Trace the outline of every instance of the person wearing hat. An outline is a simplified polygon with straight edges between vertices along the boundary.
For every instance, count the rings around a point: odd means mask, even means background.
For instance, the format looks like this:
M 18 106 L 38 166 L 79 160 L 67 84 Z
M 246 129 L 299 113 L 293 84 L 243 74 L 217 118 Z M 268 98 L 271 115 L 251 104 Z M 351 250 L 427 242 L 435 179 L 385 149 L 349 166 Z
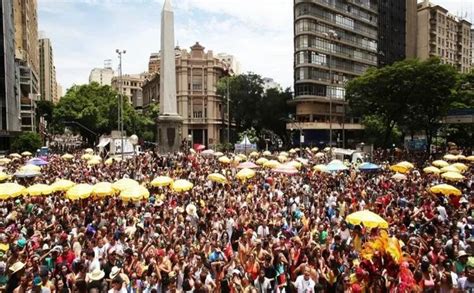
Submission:
M 25 263 L 18 261 L 9 267 L 10 275 L 10 277 L 7 282 L 6 288 L 6 292 L 11 292 L 20 285 L 20 282 L 21 278 L 25 271 L 24 269 L 25 267 Z
M 463 250 L 461 250 L 458 252 L 457 259 L 455 262 L 455 270 L 458 275 L 464 272 L 468 259 L 468 254 Z
M 96 269 L 90 273 L 86 274 L 86 279 L 88 283 L 88 290 L 90 291 L 95 289 L 99 292 L 102 292 L 103 284 L 103 280 L 105 275 L 104 271 L 103 271 L 99 269 Z

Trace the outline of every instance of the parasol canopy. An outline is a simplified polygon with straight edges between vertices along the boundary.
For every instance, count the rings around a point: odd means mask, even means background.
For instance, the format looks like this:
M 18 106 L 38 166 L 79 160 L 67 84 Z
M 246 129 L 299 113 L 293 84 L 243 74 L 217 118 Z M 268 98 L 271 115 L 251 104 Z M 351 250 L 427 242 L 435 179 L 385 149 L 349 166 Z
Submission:
M 348 168 L 342 161 L 338 160 L 334 160 L 327 164 L 326 167 L 327 171 L 332 172 L 336 172 L 341 171 L 348 170 Z
M 452 165 L 450 165 L 445 167 L 444 167 L 440 169 L 441 173 L 451 172 L 460 173 L 461 171 L 456 167 Z
M 207 179 L 213 182 L 220 183 L 227 183 L 227 180 L 225 176 L 219 173 L 212 173 L 207 176 Z
M 76 185 L 75 183 L 69 180 L 64 179 L 60 179 L 53 183 L 51 186 L 53 188 L 54 192 L 62 191 L 66 191 L 73 187 L 75 185 Z
M 460 181 L 464 179 L 465 177 L 459 173 L 455 172 L 448 172 L 444 173 L 440 176 L 443 178 L 450 181 Z
M 436 160 L 432 162 L 432 165 L 437 167 L 441 168 L 449 166 L 449 163 L 443 160 Z
M 264 151 L 263 154 L 263 156 L 271 156 L 272 155 L 270 151 Z
M 116 192 L 114 191 L 112 183 L 106 182 L 98 182 L 100 183 L 96 183 L 93 187 L 92 194 L 96 196 L 102 197 L 114 195 L 113 194 Z
M 245 168 L 241 170 L 236 174 L 236 178 L 241 179 L 239 180 L 244 180 L 249 179 L 254 177 L 256 173 L 254 170 L 246 168 Z
M 366 227 L 371 228 L 382 228 L 386 229 L 388 228 L 388 224 L 383 218 L 376 214 L 368 210 L 364 210 L 362 211 L 354 212 L 346 217 L 346 221 L 351 224 L 354 225 L 358 225 L 362 224 Z
M 11 176 L 3 172 L 0 172 L 0 181 L 3 181 L 11 178 Z
M 238 169 L 242 169 L 246 168 L 251 169 L 259 168 L 259 166 L 252 162 L 247 161 L 247 162 L 240 163 L 237 167 Z
M 74 158 L 75 157 L 71 154 L 65 153 L 67 154 L 62 155 L 61 158 L 65 160 L 70 160 Z
M 132 179 L 127 178 L 123 178 L 113 183 L 113 188 L 118 191 L 122 191 L 126 189 L 130 189 L 131 188 L 139 185 L 140 184 L 136 181 Z
M 35 196 L 48 195 L 54 192 L 53 187 L 50 186 L 45 184 L 35 184 L 27 188 L 26 193 L 30 195 L 31 196 Z
M 89 184 L 78 184 L 69 189 L 66 193 L 66 198 L 73 200 L 85 199 L 89 197 L 92 193 L 93 189 L 93 186 Z
M 228 164 L 232 161 L 226 156 L 222 156 L 218 158 L 218 160 L 220 163 L 227 164 Z
M 315 165 L 313 168 L 314 171 L 319 172 L 327 172 L 327 168 L 326 165 L 322 164 L 317 164 L 319 165 Z
M 148 198 L 150 194 L 149 191 L 143 186 L 139 185 L 123 190 L 120 194 L 120 198 L 124 201 L 139 201 L 143 199 L 148 199 Z
M 48 163 L 48 162 L 40 158 L 33 158 L 29 160 L 27 164 L 29 165 L 42 166 L 47 165 Z
M 23 156 L 32 156 L 32 153 L 28 151 L 25 151 L 20 154 Z
M 298 173 L 298 170 L 293 166 L 288 164 L 284 164 L 284 165 L 277 166 L 277 167 L 272 170 L 272 171 L 276 173 L 289 175 L 293 175 Z
M 429 190 L 433 193 L 440 193 L 447 196 L 450 195 L 454 195 L 459 196 L 463 193 L 460 190 L 453 186 L 448 184 L 437 184 L 439 185 L 432 186 Z
M 155 187 L 162 187 L 171 185 L 173 181 L 173 179 L 168 176 L 157 176 L 151 183 L 151 185 Z
M 444 159 L 448 161 L 455 161 L 459 158 L 455 155 L 451 154 L 445 154 L 447 155 L 443 156 Z
M 394 174 L 391 178 L 397 181 L 407 180 L 407 176 L 403 174 L 399 173 L 395 173 L 397 174 Z
M 358 169 L 362 171 L 375 171 L 380 169 L 380 166 L 373 163 L 365 162 L 367 163 L 361 163 L 363 164 L 359 165 Z
M 256 164 L 260 165 L 264 165 L 267 161 L 268 163 L 268 159 L 261 157 L 263 158 L 259 158 L 256 162 Z
M 281 165 L 282 164 L 277 161 L 274 160 L 270 160 L 266 162 L 263 165 L 263 167 L 268 168 L 275 168 Z
M 9 198 L 14 198 L 19 196 L 25 194 L 26 190 L 27 189 L 23 186 L 16 183 L 3 183 L 1 184 L 0 185 L 0 198 L 1 200 L 5 200 Z
M 171 189 L 176 192 L 183 192 L 191 190 L 194 186 L 190 181 L 184 179 L 180 179 L 175 181 L 171 184 Z
M 430 174 L 437 174 L 441 173 L 441 170 L 439 168 L 432 166 L 428 166 L 423 169 L 424 172 Z

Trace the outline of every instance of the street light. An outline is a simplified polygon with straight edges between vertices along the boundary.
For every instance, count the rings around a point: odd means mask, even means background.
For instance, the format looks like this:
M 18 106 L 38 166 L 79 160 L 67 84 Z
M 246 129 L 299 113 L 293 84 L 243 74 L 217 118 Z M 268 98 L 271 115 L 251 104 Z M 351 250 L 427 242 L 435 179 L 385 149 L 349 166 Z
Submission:
M 122 161 L 124 158 L 124 148 L 123 127 L 123 91 L 122 60 L 122 55 L 126 54 L 126 50 L 122 50 L 116 49 L 116 53 L 118 54 L 119 60 L 119 94 L 118 105 L 119 103 L 118 112 L 118 127 L 120 132 L 121 140 L 121 145 Z
M 328 57 L 329 57 L 328 64 L 330 83 L 330 87 L 332 90 L 333 83 L 332 72 L 331 63 L 332 47 L 336 45 L 334 45 L 334 39 L 335 41 L 338 37 L 337 33 L 333 30 L 329 30 L 326 34 L 326 32 L 322 34 L 322 35 L 330 40 L 330 47 Z M 330 135 L 330 140 L 329 145 L 332 146 L 332 136 L 333 138 L 332 131 L 332 101 L 331 90 L 330 93 L 329 97 L 330 103 L 330 109 L 329 113 L 330 119 L 330 132 L 329 137 Z

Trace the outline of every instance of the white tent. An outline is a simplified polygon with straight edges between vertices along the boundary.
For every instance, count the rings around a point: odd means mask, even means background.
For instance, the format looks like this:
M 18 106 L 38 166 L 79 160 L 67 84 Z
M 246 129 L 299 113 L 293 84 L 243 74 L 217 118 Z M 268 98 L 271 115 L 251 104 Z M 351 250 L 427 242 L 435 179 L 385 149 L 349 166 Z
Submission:
M 246 135 L 244 137 L 240 143 L 236 144 L 235 145 L 235 151 L 237 152 L 241 152 L 246 154 L 249 152 L 255 151 L 257 149 L 256 144 L 252 144 Z

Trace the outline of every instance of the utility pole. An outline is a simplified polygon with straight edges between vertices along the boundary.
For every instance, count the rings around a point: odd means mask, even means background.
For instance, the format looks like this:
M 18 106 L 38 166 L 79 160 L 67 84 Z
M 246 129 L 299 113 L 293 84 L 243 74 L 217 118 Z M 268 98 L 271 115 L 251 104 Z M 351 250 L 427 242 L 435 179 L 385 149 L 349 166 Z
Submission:
M 118 98 L 119 109 L 118 122 L 121 139 L 121 155 L 123 161 L 124 157 L 124 145 L 123 128 L 124 130 L 123 119 L 124 115 L 123 114 L 123 84 L 122 59 L 122 55 L 126 53 L 126 50 L 122 50 L 116 49 L 116 53 L 118 54 L 119 60 L 119 100 Z

